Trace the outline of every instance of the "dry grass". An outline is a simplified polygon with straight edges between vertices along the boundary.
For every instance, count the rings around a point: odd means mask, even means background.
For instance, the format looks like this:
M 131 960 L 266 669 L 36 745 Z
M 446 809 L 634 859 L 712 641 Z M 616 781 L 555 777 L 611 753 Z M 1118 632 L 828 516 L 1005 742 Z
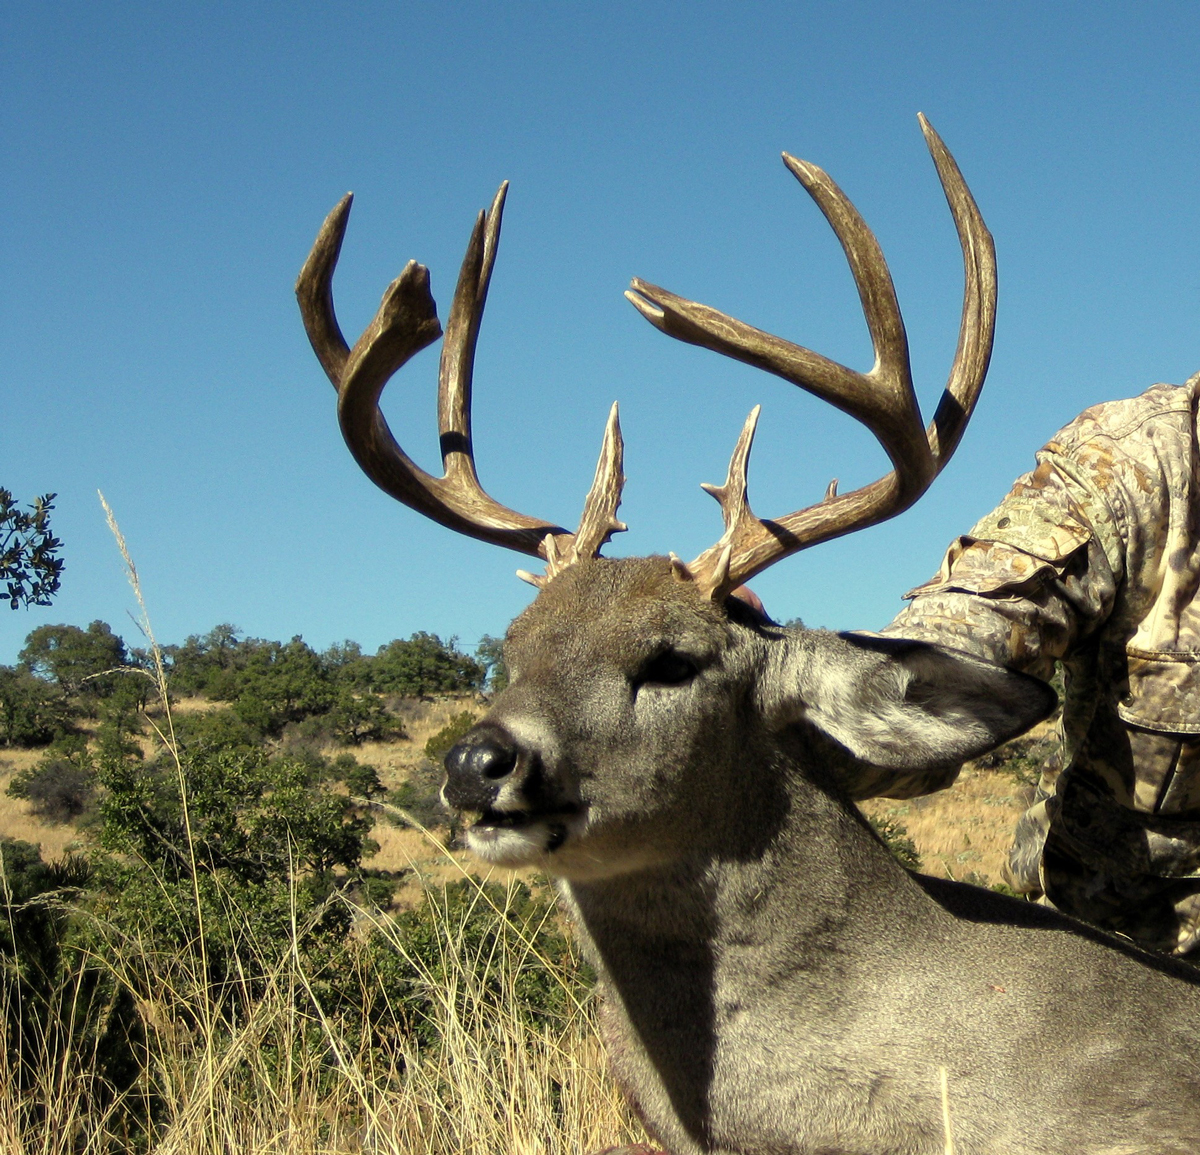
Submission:
M 325 1014 L 296 944 L 280 959 L 277 943 L 256 943 L 241 961 L 249 974 L 265 969 L 271 978 L 265 993 L 242 1006 L 234 1024 L 219 1028 L 199 955 L 177 954 L 168 959 L 114 936 L 100 959 L 121 986 L 136 993 L 145 1034 L 144 1077 L 123 1102 L 153 1092 L 156 1122 L 129 1135 L 117 1102 L 104 1106 L 105 1090 L 92 1055 L 48 1038 L 33 1085 L 23 1090 L 0 1069 L 0 1150 L 12 1155 L 116 1155 L 138 1150 L 150 1155 L 328 1155 L 357 1152 L 379 1155 L 498 1155 L 571 1155 L 644 1138 L 604 1071 L 591 996 L 571 985 L 569 1009 L 562 1022 L 534 1027 L 522 1018 L 516 993 L 518 977 L 531 966 L 554 967 L 538 955 L 533 936 L 516 930 L 481 964 L 462 949 L 467 914 L 504 917 L 504 899 L 489 913 L 493 892 L 478 888 L 470 910 L 456 915 L 433 902 L 441 958 L 450 964 L 448 973 L 433 973 L 408 947 L 392 919 L 377 915 L 373 925 L 432 999 L 436 1044 L 421 1047 L 396 1033 L 396 1049 L 382 1052 Z M 360 980 L 365 1003 L 379 979 L 364 957 Z M 58 995 L 66 1007 L 73 997 L 68 984 Z M 505 995 L 497 1008 L 494 989 Z
M 1003 882 L 1001 867 L 1007 860 L 1017 820 L 1031 802 L 1032 788 L 1018 781 L 1011 771 L 990 769 L 967 764 L 952 787 L 938 793 L 910 800 L 872 799 L 860 804 L 860 808 L 871 817 L 892 819 L 903 825 L 920 853 L 923 873 L 988 886 Z M 1045 724 L 1032 733 L 1037 737 L 1045 728 Z
M 80 848 L 81 842 L 79 833 L 74 826 L 46 821 L 34 814 L 29 801 L 9 797 L 6 791 L 14 776 L 34 765 L 44 756 L 44 751 L 17 749 L 4 749 L 0 756 L 0 837 L 25 841 L 40 846 L 44 858 L 57 861 L 70 851 Z

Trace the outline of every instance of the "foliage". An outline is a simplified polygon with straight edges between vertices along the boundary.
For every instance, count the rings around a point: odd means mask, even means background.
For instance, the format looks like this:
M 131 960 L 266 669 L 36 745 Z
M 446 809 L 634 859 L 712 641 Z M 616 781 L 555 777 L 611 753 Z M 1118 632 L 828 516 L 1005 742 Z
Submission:
M 334 675 L 340 675 L 349 670 L 364 658 L 361 646 L 355 641 L 348 639 L 340 643 L 335 643 L 320 654 L 323 667 Z
M 355 677 L 378 692 L 412 696 L 469 691 L 481 689 L 486 674 L 482 665 L 458 649 L 456 639 L 444 642 L 434 634 L 419 632 L 413 634 L 407 641 L 398 639 L 380 648 L 376 655 L 352 666 Z
M 264 750 L 215 748 L 191 750 L 177 762 L 165 754 L 144 767 L 129 759 L 102 761 L 98 776 L 105 787 L 103 845 L 145 862 L 154 861 L 166 878 L 186 879 L 223 870 L 245 884 L 294 883 L 302 876 L 323 876 L 337 867 L 355 868 L 368 844 L 370 821 L 355 812 L 347 797 L 330 789 L 329 777 L 337 771 L 321 759 L 314 763 L 291 757 L 272 757 Z
M 383 741 L 405 737 L 402 722 L 388 711 L 377 695 L 368 691 L 360 691 L 348 686 L 337 686 L 332 703 L 326 712 L 311 717 L 301 724 L 304 733 L 317 737 L 327 737 L 344 745 L 358 745 L 366 741 Z
M 96 783 L 95 761 L 84 739 L 75 737 L 58 740 L 36 765 L 16 775 L 7 788 L 8 795 L 28 801 L 34 814 L 53 822 L 64 823 L 77 819 L 86 811 L 95 793 Z
M 132 1000 L 108 971 L 73 943 L 75 903 L 92 880 L 91 867 L 82 857 L 69 855 L 58 863 L 45 864 L 36 845 L 0 838 L 0 1001 L 6 1073 L 22 1091 L 36 1090 L 42 1082 L 46 1055 L 78 1054 L 87 1058 L 99 1108 L 128 1087 L 137 1073 L 133 1053 L 141 1034 Z M 54 1123 L 53 1108 L 34 1097 L 23 1112 L 27 1123 L 44 1131 Z
M 456 821 L 452 813 L 447 811 L 440 798 L 440 787 L 443 774 L 428 763 L 423 767 L 412 772 L 407 780 L 387 794 L 387 804 L 399 813 L 390 813 L 391 820 L 397 825 L 409 825 L 409 818 L 429 830 L 449 822 L 453 835 Z
M 427 740 L 424 747 L 424 754 L 429 761 L 440 767 L 447 753 L 475 724 L 478 715 L 471 711 L 462 711 L 451 718 L 448 724 Z
M 45 745 L 69 730 L 73 712 L 63 691 L 20 667 L 0 666 L 0 736 L 6 746 L 34 746 Z
M 321 664 L 319 656 L 297 636 L 286 644 L 271 642 L 258 643 L 240 668 L 225 672 L 213 685 L 212 696 L 232 702 L 234 711 L 246 724 L 267 735 L 278 735 L 286 724 L 328 712 L 335 700 L 334 685 Z
M 350 754 L 341 754 L 334 761 L 334 766 L 345 784 L 351 798 L 373 798 L 383 795 L 386 791 L 380 779 L 377 768 L 371 764 L 360 763 Z
M 12 493 L 0 487 L 0 579 L 4 584 L 11 609 L 17 609 L 21 605 L 49 606 L 60 585 L 65 562 L 56 555 L 63 543 L 51 534 L 49 518 L 56 495 L 52 493 L 36 498 L 27 513 L 18 509 Z
M 128 664 L 129 657 L 124 642 L 104 621 L 92 621 L 86 630 L 70 625 L 47 625 L 36 628 L 28 636 L 19 656 L 21 663 L 35 675 L 55 682 L 64 693 L 93 704 L 98 697 L 111 695 L 125 677 L 120 670 Z
M 276 938 L 276 928 L 229 904 L 224 917 L 240 941 L 239 968 L 220 980 L 213 976 L 196 939 L 176 949 L 112 923 L 102 908 L 77 907 L 81 947 L 66 946 L 66 957 L 93 960 L 91 978 L 98 993 L 119 992 L 113 1000 L 71 1004 L 63 967 L 47 1005 L 62 1027 L 80 1007 L 88 1012 L 72 1037 L 56 1029 L 29 1032 L 27 1077 L 0 1081 L 0 1128 L 7 1149 L 51 1155 L 110 1155 L 174 1151 L 218 1155 L 234 1149 L 256 1155 L 283 1150 L 299 1155 L 366 1149 L 385 1155 L 486 1155 L 513 1148 L 514 1137 L 542 1152 L 589 1150 L 644 1139 L 603 1072 L 588 973 L 562 935 L 541 891 L 514 882 L 507 888 L 466 881 L 444 896 L 436 889 L 403 921 L 371 911 L 364 914 L 365 933 L 345 938 L 322 954 L 304 940 L 304 918 Z M 160 893 L 162 919 L 189 916 Z M 11 1031 L 19 1019 L 5 1001 L 0 1012 Z M 131 1071 L 111 1061 L 115 1054 L 137 1060 Z M 117 1013 L 122 991 L 132 1022 Z M 153 884 L 153 866 L 142 871 Z
M 476 658 L 486 671 L 486 688 L 493 693 L 497 693 L 508 686 L 509 676 L 503 653 L 504 638 L 484 634 L 476 648 Z
M 252 727 L 243 722 L 230 707 L 219 707 L 200 713 L 176 715 L 172 721 L 172 733 L 180 751 L 188 755 L 210 753 L 217 750 L 246 751 L 258 748 L 262 736 Z
M 907 869 L 918 871 L 921 866 L 921 860 L 916 846 L 908 834 L 907 828 L 900 822 L 894 819 L 885 817 L 869 817 L 870 825 L 883 842 L 902 865 Z
M 216 626 L 205 635 L 189 635 L 182 645 L 164 647 L 163 653 L 169 672 L 169 682 L 172 691 L 177 694 L 192 696 L 210 693 L 212 684 L 224 672 L 236 667 L 242 654 L 241 631 L 235 626 L 225 623 Z

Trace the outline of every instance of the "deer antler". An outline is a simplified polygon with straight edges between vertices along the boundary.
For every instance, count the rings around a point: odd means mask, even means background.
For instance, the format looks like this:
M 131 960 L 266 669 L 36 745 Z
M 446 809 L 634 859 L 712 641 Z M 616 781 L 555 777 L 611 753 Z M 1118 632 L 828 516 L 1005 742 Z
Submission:
M 349 217 L 353 194 L 347 194 L 326 218 L 295 286 L 306 331 L 319 361 L 338 392 L 338 418 L 346 442 L 359 467 L 385 492 L 439 523 L 470 536 L 548 560 L 546 577 L 525 576 L 540 585 L 580 556 L 595 556 L 612 533 L 626 529 L 615 517 L 623 486 L 622 443 L 616 406 L 611 410 L 597 472 L 579 530 L 573 534 L 554 524 L 513 511 L 492 499 L 480 486 L 474 463 L 470 413 L 474 353 L 495 256 L 508 182 L 500 187 L 489 211 L 479 214 L 464 258 L 446 330 L 439 371 L 438 419 L 444 476 L 436 477 L 419 468 L 397 444 L 378 406 L 383 388 L 404 363 L 442 334 L 426 268 L 412 260 L 386 291 L 377 313 L 352 350 L 347 347 L 336 318 L 332 298 L 332 279 Z
M 877 360 L 870 372 L 861 373 L 712 309 L 636 279 L 626 296 L 651 323 L 667 334 L 735 358 L 785 378 L 857 418 L 877 437 L 895 467 L 884 478 L 841 496 L 832 482 L 822 502 L 771 521 L 754 516 L 746 499 L 746 468 L 758 410 L 752 411 L 735 448 L 724 487 L 704 486 L 720 503 L 726 530 L 720 540 L 686 567 L 707 595 L 718 599 L 780 559 L 802 549 L 892 517 L 915 503 L 953 454 L 976 403 L 990 360 L 995 321 L 996 279 L 994 244 L 953 157 L 923 115 L 918 117 L 957 228 L 965 263 L 965 291 L 959 341 L 948 383 L 930 426 L 925 430 L 912 384 L 906 335 L 892 280 L 878 242 L 847 197 L 822 169 L 784 153 L 784 163 L 818 205 L 842 243 L 857 287 Z

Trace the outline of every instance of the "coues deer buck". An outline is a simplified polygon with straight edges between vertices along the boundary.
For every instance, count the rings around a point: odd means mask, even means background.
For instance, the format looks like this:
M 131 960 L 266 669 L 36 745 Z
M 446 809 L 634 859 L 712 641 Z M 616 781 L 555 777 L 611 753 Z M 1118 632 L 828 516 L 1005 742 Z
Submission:
M 926 429 L 912 389 L 905 333 L 890 276 L 876 240 L 847 198 L 820 168 L 785 155 L 784 162 L 825 214 L 844 247 L 863 305 L 877 360 L 865 375 L 637 279 L 628 298 L 661 331 L 765 369 L 850 412 L 877 436 L 895 468 L 880 480 L 771 521 L 757 518 L 746 500 L 746 472 L 757 409 L 738 437 L 725 485 L 704 487 L 719 501 L 726 527 L 720 541 L 687 564 L 673 556 L 605 559 L 599 549 L 621 526 L 622 446 L 615 405 L 577 531 L 506 509 L 481 489 L 473 462 L 469 404 L 474 350 L 499 234 L 505 186 L 475 226 L 453 300 L 440 362 L 439 412 L 444 476 L 423 472 L 395 442 L 377 404 L 385 383 L 406 360 L 441 334 L 426 269 L 412 261 L 387 291 L 377 315 L 351 351 L 332 311 L 331 281 L 349 211 L 349 196 L 328 216 L 296 287 L 315 354 L 337 388 L 340 426 L 357 463 L 386 492 L 449 528 L 544 559 L 537 600 L 511 624 L 504 649 L 512 683 L 446 759 L 445 801 L 470 816 L 466 842 L 486 863 L 537 867 L 554 876 L 602 985 L 604 1025 L 613 1070 L 651 1134 L 674 1153 L 928 1153 L 943 1150 L 948 1109 L 959 1154 L 1200 1152 L 1200 993 L 1186 966 L 1152 957 L 1042 907 L 903 870 L 860 817 L 840 782 L 847 766 L 871 766 L 878 782 L 916 768 L 958 764 L 1017 734 L 1050 712 L 1054 695 L 1038 681 L 927 643 L 779 627 L 733 593 L 742 583 L 788 554 L 900 513 L 923 493 L 957 447 L 985 377 L 994 329 L 995 271 L 993 242 L 952 157 L 923 117 L 921 124 L 959 233 L 967 275 L 959 343 L 945 394 Z

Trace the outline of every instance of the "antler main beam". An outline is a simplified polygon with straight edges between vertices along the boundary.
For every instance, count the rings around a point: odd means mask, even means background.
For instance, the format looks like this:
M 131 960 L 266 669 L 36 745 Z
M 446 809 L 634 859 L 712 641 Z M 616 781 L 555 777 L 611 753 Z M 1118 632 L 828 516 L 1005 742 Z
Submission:
M 959 344 L 946 388 L 929 429 L 924 429 L 912 382 L 906 335 L 891 276 L 876 238 L 838 185 L 819 167 L 784 154 L 784 163 L 818 205 L 841 242 L 855 280 L 875 352 L 875 366 L 864 374 L 712 309 L 635 278 L 626 296 L 651 323 L 667 334 L 767 370 L 824 399 L 862 422 L 877 437 L 893 464 L 893 471 L 877 481 L 839 497 L 833 485 L 822 502 L 769 522 L 752 515 L 746 497 L 746 469 L 757 409 L 739 439 L 724 487 L 704 487 L 720 501 L 726 529 L 721 539 L 686 567 L 711 597 L 720 598 L 770 565 L 793 552 L 894 516 L 916 501 L 951 457 L 975 406 L 989 363 L 995 322 L 996 282 L 994 244 L 961 173 L 939 136 L 922 115 L 918 117 L 952 213 L 964 255 L 965 287 Z
M 296 283 L 297 300 L 312 347 L 338 394 L 338 418 L 346 442 L 359 466 L 385 492 L 439 523 L 473 537 L 547 559 L 552 577 L 556 564 L 568 564 L 584 554 L 593 557 L 611 534 L 625 528 L 615 517 L 623 483 L 621 435 L 615 405 L 608 421 L 600 463 L 579 531 L 574 534 L 550 522 L 516 512 L 495 501 L 481 488 L 474 463 L 470 409 L 475 349 L 497 247 L 508 182 L 503 183 L 488 211 L 479 214 L 464 258 L 448 320 L 439 371 L 438 421 L 444 476 L 436 477 L 419 468 L 397 444 L 378 405 L 386 383 L 412 357 L 442 334 L 426 268 L 412 260 L 386 291 L 377 313 L 352 349 L 348 348 L 337 321 L 332 298 L 332 279 L 349 217 L 353 194 L 347 194 L 327 217 Z

